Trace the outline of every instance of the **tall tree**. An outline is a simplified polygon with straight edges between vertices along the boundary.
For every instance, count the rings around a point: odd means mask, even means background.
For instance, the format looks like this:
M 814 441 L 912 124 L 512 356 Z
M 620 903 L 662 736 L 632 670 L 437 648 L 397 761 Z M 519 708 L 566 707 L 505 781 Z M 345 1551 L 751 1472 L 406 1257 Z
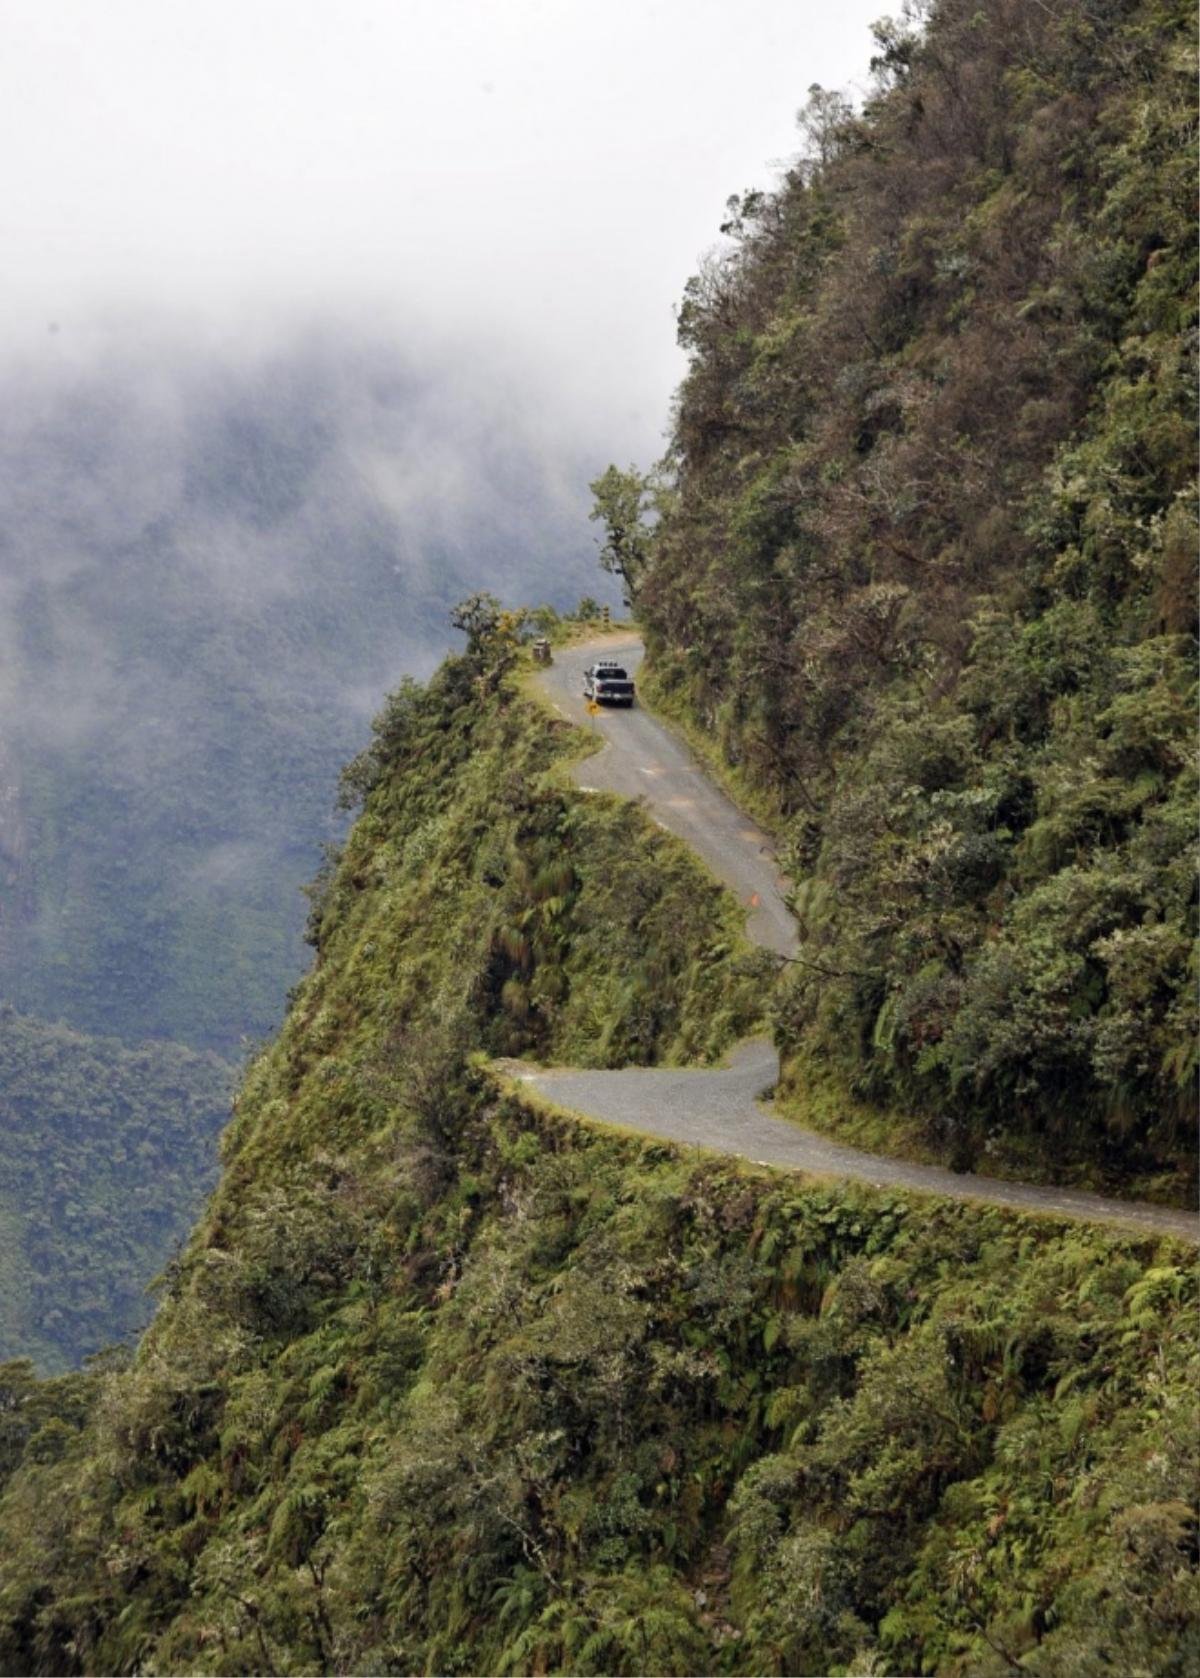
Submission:
M 611 463 L 604 473 L 589 485 L 595 501 L 588 518 L 604 523 L 605 535 L 599 556 L 602 569 L 621 577 L 629 605 L 636 598 L 640 581 L 648 565 L 653 546 L 653 530 L 644 515 L 656 506 L 653 481 L 630 466 L 625 472 Z

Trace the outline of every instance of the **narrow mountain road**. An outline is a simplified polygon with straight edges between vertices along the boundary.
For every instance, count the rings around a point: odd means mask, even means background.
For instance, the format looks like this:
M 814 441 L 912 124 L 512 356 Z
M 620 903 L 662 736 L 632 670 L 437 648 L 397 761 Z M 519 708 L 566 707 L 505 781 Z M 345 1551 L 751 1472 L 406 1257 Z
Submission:
M 1032 1212 L 1120 1225 L 1200 1241 L 1200 1220 L 1188 1212 L 1114 1200 L 1081 1191 L 1002 1181 L 870 1154 L 830 1140 L 775 1117 L 757 1098 L 776 1080 L 778 1064 L 775 1048 L 764 1039 L 740 1044 L 725 1069 L 627 1069 L 616 1071 L 535 1071 L 506 1062 L 507 1070 L 555 1105 L 593 1119 L 608 1120 L 662 1139 L 734 1155 L 761 1165 L 865 1182 L 880 1187 L 910 1189 Z
M 759 1097 L 776 1082 L 779 1061 L 771 1043 L 755 1040 L 739 1046 L 724 1069 L 537 1070 L 519 1062 L 502 1062 L 497 1069 L 563 1109 L 667 1140 L 737 1156 L 761 1165 L 935 1194 L 1041 1214 L 1111 1224 L 1200 1243 L 1198 1214 L 1066 1189 L 1004 1181 L 862 1152 L 775 1117 Z M 605 749 L 578 765 L 574 779 L 584 788 L 643 798 L 653 818 L 688 842 L 747 908 L 747 933 L 754 942 L 785 957 L 797 949 L 797 933 L 768 838 L 714 787 L 685 746 L 664 726 L 641 708 L 589 715 L 582 697 L 583 669 L 596 656 L 618 658 L 634 673 L 644 650 L 636 639 L 611 636 L 558 651 L 553 665 L 538 675 L 539 687 L 560 714 L 603 735 Z
M 645 799 L 654 819 L 689 844 L 747 909 L 747 934 L 754 943 L 786 957 L 797 949 L 796 926 L 784 897 L 785 883 L 778 870 L 769 838 L 713 785 L 685 745 L 643 708 L 606 710 L 590 718 L 582 696 L 583 672 L 596 656 L 617 659 L 634 675 L 644 655 L 641 643 L 632 638 L 611 636 L 556 651 L 554 664 L 538 674 L 540 686 L 560 714 L 597 732 L 607 743 L 600 753 L 583 761 L 575 776 L 581 786 Z

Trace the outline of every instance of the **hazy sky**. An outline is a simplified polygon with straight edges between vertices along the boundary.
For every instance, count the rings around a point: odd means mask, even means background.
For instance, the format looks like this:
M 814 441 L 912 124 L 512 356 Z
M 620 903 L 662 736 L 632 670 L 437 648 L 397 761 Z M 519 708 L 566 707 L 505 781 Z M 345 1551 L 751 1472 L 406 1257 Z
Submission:
M 553 409 L 588 426 L 610 425 L 634 442 L 658 438 L 680 367 L 671 310 L 700 253 L 714 242 L 728 193 L 764 181 L 796 151 L 795 113 L 810 83 L 862 87 L 871 50 L 868 23 L 887 6 L 880 0 L 563 0 L 0 0 L 4 28 L 0 67 L 0 325 L 35 355 L 72 355 L 103 330 L 135 334 L 162 313 L 262 337 L 307 315 L 336 312 L 360 327 L 453 345 L 465 337 L 524 370 Z

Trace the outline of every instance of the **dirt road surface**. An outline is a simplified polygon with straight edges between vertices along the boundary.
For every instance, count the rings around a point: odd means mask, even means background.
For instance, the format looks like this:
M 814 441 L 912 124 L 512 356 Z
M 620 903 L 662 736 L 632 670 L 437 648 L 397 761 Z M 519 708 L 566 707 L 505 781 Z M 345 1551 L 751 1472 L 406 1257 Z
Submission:
M 777 1053 L 769 1041 L 757 1040 L 739 1045 L 726 1069 L 627 1069 L 615 1071 L 519 1071 L 516 1077 L 558 1107 L 667 1140 L 734 1155 L 767 1166 L 869 1183 L 879 1188 L 909 1189 L 1037 1213 L 1099 1222 L 1200 1241 L 1200 1222 L 1195 1215 L 1172 1209 L 1118 1201 L 1082 1191 L 1003 1181 L 870 1154 L 835 1142 L 777 1118 L 757 1099 L 777 1078 Z
M 607 743 L 601 752 L 580 764 L 575 777 L 580 786 L 645 799 L 654 819 L 689 844 L 747 909 L 747 934 L 755 943 L 786 957 L 797 949 L 796 928 L 784 897 L 785 883 L 777 868 L 770 839 L 709 780 L 684 743 L 644 709 L 604 709 L 590 718 L 582 695 L 584 669 L 597 656 L 619 659 L 635 678 L 644 651 L 637 639 L 611 637 L 556 651 L 554 663 L 538 675 L 543 691 L 560 714 L 597 732 Z

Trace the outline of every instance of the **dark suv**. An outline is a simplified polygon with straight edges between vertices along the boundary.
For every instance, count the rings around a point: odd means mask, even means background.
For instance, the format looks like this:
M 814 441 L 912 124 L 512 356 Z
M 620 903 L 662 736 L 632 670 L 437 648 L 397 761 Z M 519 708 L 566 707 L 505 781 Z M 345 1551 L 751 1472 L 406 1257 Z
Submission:
M 601 659 L 584 671 L 583 691 L 585 698 L 600 704 L 632 706 L 635 698 L 635 687 L 626 670 L 614 661 Z

